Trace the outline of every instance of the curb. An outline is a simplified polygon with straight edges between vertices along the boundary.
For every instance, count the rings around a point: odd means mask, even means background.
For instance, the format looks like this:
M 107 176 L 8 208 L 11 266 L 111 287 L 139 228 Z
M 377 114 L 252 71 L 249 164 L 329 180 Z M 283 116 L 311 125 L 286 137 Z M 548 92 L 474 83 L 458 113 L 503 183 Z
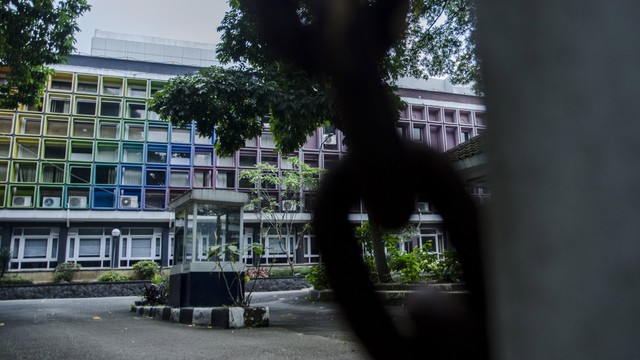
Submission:
M 192 325 L 204 326 L 221 329 L 252 327 L 269 327 L 269 307 L 197 307 L 175 308 L 168 306 L 141 306 L 131 305 L 131 311 L 143 316 L 155 319 L 177 323 Z

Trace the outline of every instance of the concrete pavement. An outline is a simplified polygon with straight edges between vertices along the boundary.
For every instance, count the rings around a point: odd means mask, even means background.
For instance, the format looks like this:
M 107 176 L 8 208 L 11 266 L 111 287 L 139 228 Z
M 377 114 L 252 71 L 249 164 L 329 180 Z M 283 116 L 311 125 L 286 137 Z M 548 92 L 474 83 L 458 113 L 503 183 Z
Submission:
M 0 301 L 0 359 L 130 359 L 134 358 L 167 359 L 235 359 L 239 358 L 272 359 L 370 359 L 344 323 L 334 304 L 326 302 L 313 302 L 306 299 L 307 291 L 295 291 L 254 293 L 253 305 L 269 306 L 271 327 L 219 330 L 155 320 L 130 312 L 130 305 L 139 297 L 125 297 L 70 299 L 12 300 Z

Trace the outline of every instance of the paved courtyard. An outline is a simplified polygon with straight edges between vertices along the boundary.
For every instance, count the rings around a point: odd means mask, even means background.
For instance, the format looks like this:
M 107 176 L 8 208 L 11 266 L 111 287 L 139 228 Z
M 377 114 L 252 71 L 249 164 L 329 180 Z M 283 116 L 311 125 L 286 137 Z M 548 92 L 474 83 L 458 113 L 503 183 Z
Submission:
M 130 305 L 139 297 L 124 297 L 69 299 L 13 300 L 0 301 L 0 359 L 128 359 L 137 358 L 160 359 L 343 359 L 365 359 L 369 358 L 342 320 L 340 314 L 332 303 L 305 301 L 306 291 L 255 293 L 253 305 L 270 307 L 271 326 L 267 328 L 251 328 L 223 330 L 191 326 L 146 318 L 129 311 Z

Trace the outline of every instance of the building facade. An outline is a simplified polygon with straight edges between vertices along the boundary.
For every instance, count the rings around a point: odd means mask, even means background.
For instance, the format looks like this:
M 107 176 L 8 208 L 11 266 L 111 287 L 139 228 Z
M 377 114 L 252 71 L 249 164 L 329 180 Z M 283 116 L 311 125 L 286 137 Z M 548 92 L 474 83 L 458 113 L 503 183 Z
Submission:
M 218 157 L 214 151 L 213 138 L 200 136 L 196 128 L 176 128 L 148 109 L 146 101 L 173 76 L 198 71 L 196 66 L 93 56 L 71 55 L 68 63 L 53 66 L 56 72 L 47 85 L 41 107 L 21 106 L 17 109 L 0 109 L 0 226 L 1 246 L 10 248 L 12 253 L 10 271 L 51 271 L 62 262 L 71 261 L 93 269 L 127 269 L 140 260 L 155 260 L 166 268 L 173 263 L 173 219 L 167 204 L 191 188 L 206 188 L 251 192 L 251 185 L 239 178 L 241 170 L 253 168 L 258 162 L 274 164 L 283 172 L 291 168 L 283 155 L 276 152 L 273 137 L 266 128 L 262 136 L 247 141 L 245 146 L 231 157 Z M 481 97 L 427 88 L 422 84 L 401 81 L 399 93 L 408 106 L 401 114 L 397 130 L 402 137 L 445 151 L 483 132 L 486 128 L 484 109 Z M 332 135 L 320 127 L 293 156 L 314 167 L 329 168 L 347 153 L 340 131 Z M 268 234 L 263 239 L 267 249 L 266 262 L 285 263 L 289 255 L 296 264 L 312 264 L 321 261 L 313 235 L 307 235 L 297 247 L 294 234 L 284 241 Z M 439 252 L 445 247 L 446 240 L 440 216 L 432 212 L 427 203 L 419 202 L 411 221 L 421 224 L 421 235 L 414 246 L 432 240 Z M 245 242 L 257 241 L 261 233 L 259 215 L 248 210 L 243 215 L 243 238 Z M 307 192 L 298 207 L 288 210 L 296 213 L 296 222 L 300 228 L 311 219 L 308 210 L 313 202 L 313 192 Z M 366 220 L 367 216 L 361 206 L 355 206 L 349 218 L 356 224 Z M 112 234 L 114 228 L 121 232 L 116 247 Z M 424 84 L 443 85 L 437 81 Z

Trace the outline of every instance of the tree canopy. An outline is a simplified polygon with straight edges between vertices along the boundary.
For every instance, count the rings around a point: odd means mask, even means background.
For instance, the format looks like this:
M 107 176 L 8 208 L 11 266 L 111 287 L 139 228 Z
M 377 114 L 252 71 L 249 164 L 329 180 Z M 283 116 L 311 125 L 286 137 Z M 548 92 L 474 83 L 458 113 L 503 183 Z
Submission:
M 196 74 L 180 76 L 171 80 L 165 89 L 157 93 L 151 101 L 151 109 L 157 112 L 161 118 L 179 125 L 187 125 L 194 119 L 199 132 L 205 136 L 216 132 L 216 150 L 221 154 L 231 154 L 244 145 L 244 140 L 259 135 L 262 130 L 260 118 L 270 115 L 269 124 L 279 150 L 286 154 L 295 151 L 306 142 L 308 135 L 328 121 L 341 128 L 341 123 L 331 91 L 331 79 L 300 71 L 270 55 L 264 41 L 260 38 L 248 7 L 252 0 L 230 0 L 230 8 L 218 29 L 221 33 L 221 41 L 217 48 L 217 58 L 224 66 L 205 69 Z M 475 42 L 473 36 L 475 18 L 472 0 L 411 0 L 411 7 L 406 19 L 406 27 L 401 39 L 387 54 L 378 66 L 380 77 L 392 88 L 398 78 L 405 76 L 424 78 L 431 76 L 449 76 L 453 83 L 479 82 L 478 62 L 475 56 Z M 299 19 L 302 24 L 313 23 L 313 14 L 304 2 L 297 2 Z M 399 98 L 389 91 L 399 108 L 403 107 Z
M 0 85 L 0 107 L 7 108 L 15 108 L 19 103 L 28 105 L 39 104 L 47 78 L 52 72 L 46 65 L 64 62 L 67 56 L 72 52 L 75 41 L 74 35 L 79 29 L 77 22 L 77 18 L 92 7 L 84 0 L 62 0 L 58 1 L 44 0 L 9 0 L 3 1 L 0 10 L 0 68 L 7 73 L 6 79 Z

